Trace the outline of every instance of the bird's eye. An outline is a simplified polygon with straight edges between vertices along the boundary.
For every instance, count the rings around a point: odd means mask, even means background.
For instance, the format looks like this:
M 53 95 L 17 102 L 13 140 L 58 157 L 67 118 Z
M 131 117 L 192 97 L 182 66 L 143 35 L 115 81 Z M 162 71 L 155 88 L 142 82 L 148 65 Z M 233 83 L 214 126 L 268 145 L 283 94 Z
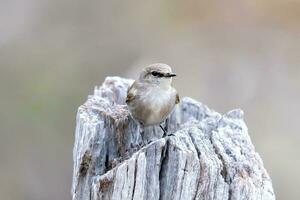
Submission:
M 155 76 L 161 77 L 161 73 L 157 72 L 158 71 L 154 71 L 153 70 L 152 75 Z
M 163 77 L 164 75 L 165 74 L 155 71 L 154 70 L 151 74 L 156 77 Z

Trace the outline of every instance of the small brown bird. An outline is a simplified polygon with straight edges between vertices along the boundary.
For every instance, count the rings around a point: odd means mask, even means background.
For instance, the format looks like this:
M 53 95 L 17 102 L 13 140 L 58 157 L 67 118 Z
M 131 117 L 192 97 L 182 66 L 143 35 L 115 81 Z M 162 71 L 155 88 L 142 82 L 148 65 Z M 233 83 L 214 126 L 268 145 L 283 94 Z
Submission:
M 135 81 L 128 90 L 126 102 L 128 106 L 130 112 L 134 119 L 136 119 L 139 123 L 145 127 L 159 124 L 164 133 L 164 137 L 167 134 L 165 129 L 160 125 L 167 117 L 171 112 L 176 104 L 180 102 L 179 96 L 176 90 L 171 85 L 172 81 L 172 77 L 176 76 L 176 74 L 172 73 L 171 67 L 165 64 L 159 63 L 155 63 L 157 64 L 152 64 L 145 68 L 141 73 L 138 80 Z

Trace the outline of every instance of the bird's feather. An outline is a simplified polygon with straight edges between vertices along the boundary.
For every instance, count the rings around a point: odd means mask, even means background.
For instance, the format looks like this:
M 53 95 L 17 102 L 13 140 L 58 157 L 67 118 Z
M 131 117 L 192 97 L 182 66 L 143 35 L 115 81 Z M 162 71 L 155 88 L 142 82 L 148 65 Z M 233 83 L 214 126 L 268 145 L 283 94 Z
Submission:
M 134 85 L 136 84 L 136 80 L 129 88 L 127 92 L 127 96 L 126 101 L 127 104 L 131 102 L 135 99 L 135 92 Z
M 175 104 L 181 103 L 180 102 L 180 98 L 177 92 L 176 97 Z

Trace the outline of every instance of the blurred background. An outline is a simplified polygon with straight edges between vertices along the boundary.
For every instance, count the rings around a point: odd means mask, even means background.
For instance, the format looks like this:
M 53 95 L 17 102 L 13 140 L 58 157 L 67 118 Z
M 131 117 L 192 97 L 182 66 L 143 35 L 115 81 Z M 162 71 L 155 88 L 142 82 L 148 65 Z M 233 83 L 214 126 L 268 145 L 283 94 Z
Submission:
M 93 91 L 94 85 L 100 85 L 106 76 L 114 75 L 135 78 L 139 69 L 151 63 L 162 62 L 171 65 L 178 76 L 173 83 L 182 96 L 190 96 L 218 111 L 224 113 L 234 108 L 242 108 L 245 112 L 245 118 L 251 138 L 265 165 L 273 181 L 274 189 L 278 199 L 298 200 L 300 196 L 300 157 L 300 134 L 299 129 L 300 93 L 300 0 L 248 0 L 244 1 L 232 0 L 223 1 L 217 0 L 185 0 L 120 1 L 38 0 L 0 0 L 0 158 L 0 199 L 18 200 L 39 200 L 70 199 L 72 167 L 72 149 L 74 140 L 75 118 L 77 109 Z

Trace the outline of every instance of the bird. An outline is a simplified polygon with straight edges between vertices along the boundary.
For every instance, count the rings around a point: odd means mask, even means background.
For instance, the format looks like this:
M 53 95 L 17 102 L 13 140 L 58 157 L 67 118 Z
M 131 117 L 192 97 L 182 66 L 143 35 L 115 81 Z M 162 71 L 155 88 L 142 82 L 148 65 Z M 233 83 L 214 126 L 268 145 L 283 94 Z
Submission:
M 180 103 L 180 98 L 176 90 L 172 85 L 172 78 L 176 76 L 169 65 L 161 63 L 156 63 L 148 66 L 143 69 L 140 74 L 138 79 L 134 81 L 127 91 L 126 103 L 129 111 L 132 117 L 137 121 L 144 127 L 159 125 L 163 132 L 163 137 L 167 136 L 167 131 L 163 128 L 161 124 L 168 116 L 172 111 L 176 104 Z

